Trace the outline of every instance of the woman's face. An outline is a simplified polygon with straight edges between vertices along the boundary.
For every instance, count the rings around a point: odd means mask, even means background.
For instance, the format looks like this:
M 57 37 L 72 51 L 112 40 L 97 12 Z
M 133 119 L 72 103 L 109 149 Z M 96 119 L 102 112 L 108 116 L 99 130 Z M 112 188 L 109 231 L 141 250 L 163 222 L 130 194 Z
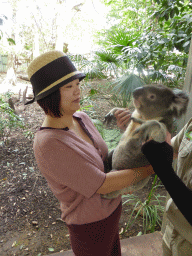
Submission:
M 73 113 L 77 111 L 80 107 L 80 84 L 79 79 L 77 79 L 65 85 L 60 88 L 61 102 L 61 110 L 65 112 L 63 113 Z

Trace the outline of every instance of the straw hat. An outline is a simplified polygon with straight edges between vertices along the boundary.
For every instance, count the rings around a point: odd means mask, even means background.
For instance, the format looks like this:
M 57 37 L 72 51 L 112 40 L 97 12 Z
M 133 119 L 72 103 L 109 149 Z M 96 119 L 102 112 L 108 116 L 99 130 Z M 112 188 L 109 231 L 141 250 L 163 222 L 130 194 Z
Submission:
M 43 98 L 57 90 L 62 86 L 78 78 L 80 81 L 85 78 L 85 74 L 84 74 L 77 70 L 69 58 L 66 54 L 60 51 L 50 51 L 43 54 L 33 60 L 30 64 L 27 70 L 28 76 L 32 85 L 33 89 L 34 97 L 31 101 L 26 102 L 25 105 L 33 103 L 33 102 Z

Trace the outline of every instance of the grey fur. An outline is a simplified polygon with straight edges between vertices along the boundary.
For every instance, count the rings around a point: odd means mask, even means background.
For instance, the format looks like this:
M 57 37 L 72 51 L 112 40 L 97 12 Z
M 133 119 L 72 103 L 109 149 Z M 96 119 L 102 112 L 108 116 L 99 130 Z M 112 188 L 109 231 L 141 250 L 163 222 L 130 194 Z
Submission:
M 140 167 L 150 164 L 140 150 L 143 143 L 151 137 L 156 141 L 161 142 L 165 141 L 167 129 L 170 133 L 172 131 L 173 121 L 174 117 L 179 117 L 186 112 L 189 99 L 188 95 L 180 90 L 174 91 L 162 85 L 158 84 L 159 85 L 148 85 L 138 88 L 133 92 L 133 96 L 135 109 L 130 122 L 119 143 L 115 149 L 112 156 L 112 170 L 118 170 L 131 169 L 136 167 Z M 141 189 L 149 182 L 149 177 L 129 187 L 103 195 L 101 196 L 109 199 Z M 113 108 L 106 116 L 104 122 L 109 123 L 118 108 Z

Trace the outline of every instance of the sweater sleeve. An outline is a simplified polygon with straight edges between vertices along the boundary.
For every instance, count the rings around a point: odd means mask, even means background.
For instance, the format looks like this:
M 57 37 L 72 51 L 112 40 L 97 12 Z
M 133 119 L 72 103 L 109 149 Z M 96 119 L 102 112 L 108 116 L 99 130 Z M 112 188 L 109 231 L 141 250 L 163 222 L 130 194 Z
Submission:
M 41 140 L 43 141 L 36 140 L 34 144 L 34 151 L 36 160 L 39 168 L 42 173 L 49 182 L 49 179 L 54 181 L 54 183 L 63 188 L 66 186 L 88 198 L 90 198 L 100 187 L 103 183 L 106 177 L 105 173 L 101 171 L 96 161 L 89 156 L 86 155 L 86 153 L 80 152 L 74 148 L 72 148 L 61 141 L 55 138 L 49 138 L 49 139 Z
M 191 225 L 192 227 L 192 209 L 187 202 L 192 201 L 192 192 L 183 182 L 177 175 L 174 171 L 172 167 L 173 154 L 173 150 L 171 146 L 166 143 L 167 142 L 160 143 L 153 141 L 149 141 L 142 146 L 142 151 L 145 155 L 151 164 L 155 172 L 159 177 L 163 183 L 166 189 L 172 198 L 174 202 L 180 211 Z

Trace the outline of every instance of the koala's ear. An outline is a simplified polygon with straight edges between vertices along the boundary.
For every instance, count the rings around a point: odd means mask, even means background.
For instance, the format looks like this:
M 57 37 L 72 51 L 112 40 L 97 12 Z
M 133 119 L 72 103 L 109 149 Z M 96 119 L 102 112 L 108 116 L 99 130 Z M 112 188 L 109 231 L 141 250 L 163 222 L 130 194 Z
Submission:
M 189 98 L 188 94 L 178 89 L 176 89 L 173 91 L 174 95 L 173 100 L 170 106 L 170 111 L 172 112 L 173 116 L 178 117 L 179 117 L 186 112 L 189 100 Z

